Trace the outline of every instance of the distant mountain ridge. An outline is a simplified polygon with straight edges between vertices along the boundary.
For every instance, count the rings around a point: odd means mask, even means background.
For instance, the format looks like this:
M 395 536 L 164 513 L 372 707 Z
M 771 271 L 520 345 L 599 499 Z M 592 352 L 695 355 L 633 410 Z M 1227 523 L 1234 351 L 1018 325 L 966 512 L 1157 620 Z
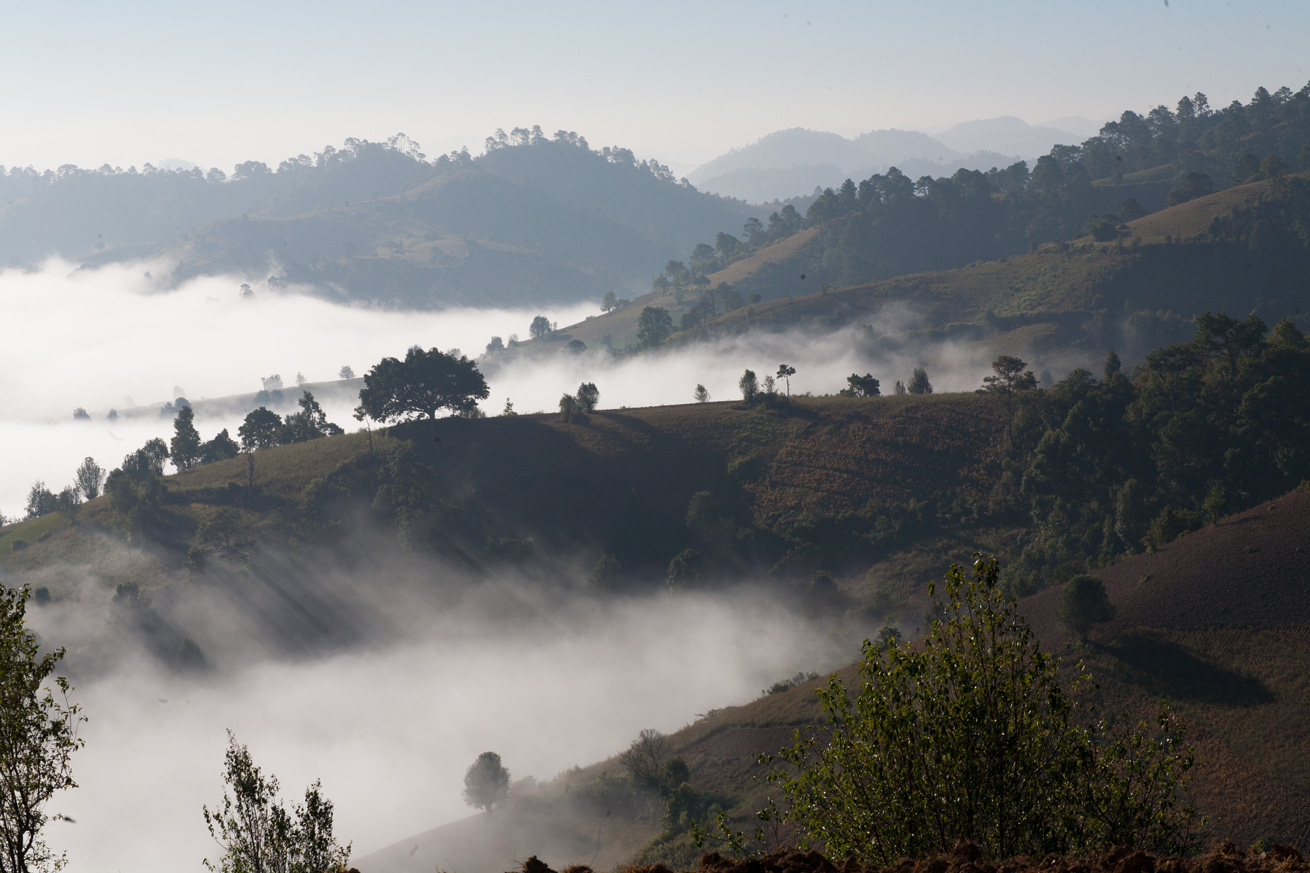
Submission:
M 238 165 L 231 176 L 218 171 L 66 167 L 42 174 L 30 169 L 0 170 L 0 264 L 23 267 L 56 255 L 91 266 L 141 259 L 164 261 L 151 271 L 162 285 L 198 276 L 229 273 L 259 289 L 302 282 L 335 299 L 417 308 L 457 305 L 539 305 L 601 298 L 606 291 L 639 292 L 652 274 L 700 240 L 764 214 L 760 210 L 683 185 L 657 161 L 638 161 L 629 149 L 592 150 L 581 136 L 562 130 L 549 139 L 538 130 L 516 129 L 514 139 L 490 137 L 486 154 L 474 158 L 466 151 L 429 160 L 403 134 L 381 144 L 348 139 L 346 147 L 286 160 L 275 170 L 257 161 Z
M 923 175 L 949 175 L 960 168 L 985 170 L 1023 159 L 1032 161 L 1058 144 L 1081 143 L 1082 136 L 1062 130 L 1028 124 L 1014 116 L 965 122 L 934 136 L 922 132 L 893 129 L 872 130 L 849 139 L 831 132 L 794 128 L 772 133 L 751 144 L 736 148 L 698 167 L 688 177 L 691 182 L 708 191 L 753 202 L 780 200 L 810 193 L 814 187 L 836 187 L 846 178 L 860 179 L 894 166 L 913 178 Z

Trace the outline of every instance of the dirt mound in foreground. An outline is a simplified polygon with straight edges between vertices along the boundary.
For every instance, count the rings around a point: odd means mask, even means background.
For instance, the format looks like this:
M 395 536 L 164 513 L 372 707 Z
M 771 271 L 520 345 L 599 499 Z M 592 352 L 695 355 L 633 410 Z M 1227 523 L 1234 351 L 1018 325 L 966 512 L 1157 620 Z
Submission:
M 904 859 L 888 867 L 863 865 L 851 860 L 835 864 L 817 852 L 785 848 L 760 857 L 740 859 L 726 858 L 714 851 L 701 857 L 699 868 L 685 873 L 1203 873 L 1306 873 L 1310 866 L 1299 852 L 1289 847 L 1276 844 L 1262 850 L 1241 851 L 1231 841 L 1224 841 L 1207 853 L 1188 858 L 1156 856 L 1145 852 L 1118 848 L 1101 856 L 1087 857 L 1052 856 L 1042 859 L 1021 856 L 995 862 L 984 861 L 979 847 L 971 843 L 960 843 L 952 853 L 918 861 Z M 620 873 L 675 873 L 663 864 L 643 866 L 633 865 L 622 868 Z M 555 873 L 547 865 L 534 856 L 522 865 L 521 873 Z M 592 873 L 587 866 L 567 867 L 564 873 Z

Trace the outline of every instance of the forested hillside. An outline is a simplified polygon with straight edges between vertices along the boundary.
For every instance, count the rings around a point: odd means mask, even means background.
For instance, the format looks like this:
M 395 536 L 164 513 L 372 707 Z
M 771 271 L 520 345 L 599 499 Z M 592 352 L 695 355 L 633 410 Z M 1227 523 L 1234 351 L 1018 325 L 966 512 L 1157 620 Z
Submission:
M 0 263 L 30 264 L 50 256 L 79 259 L 90 265 L 140 258 L 163 259 L 168 272 L 154 271 L 156 282 L 174 283 L 196 275 L 236 274 L 257 288 L 303 282 L 319 293 L 355 300 L 427 308 L 458 304 L 520 305 L 598 299 L 608 290 L 637 287 L 661 264 L 702 237 L 736 225 L 757 213 L 744 204 L 701 193 L 680 183 L 657 161 L 638 161 L 627 148 L 592 149 L 579 135 L 561 130 L 549 139 L 536 127 L 489 138 L 487 154 L 473 159 L 466 150 L 429 160 L 402 134 L 382 144 L 349 139 L 344 147 L 289 159 L 274 169 L 256 161 L 239 164 L 232 173 L 103 167 L 90 171 L 70 166 L 46 172 L 15 168 L 0 175 Z
M 1250 101 L 1212 110 L 1203 94 L 1180 99 L 1175 110 L 1160 105 L 1145 115 L 1128 110 L 1081 145 L 1058 145 L 1030 166 L 1025 160 L 984 171 L 961 169 L 949 177 L 911 176 L 896 167 L 825 190 L 802 215 L 776 210 L 765 223 L 747 224 L 739 237 L 727 229 L 713 238 L 707 236 L 686 258 L 687 281 L 712 274 L 772 243 L 811 226 L 822 231 L 782 268 L 763 269 L 731 281 L 743 301 L 756 294 L 765 299 L 788 296 L 824 286 L 843 287 L 904 274 L 945 270 L 1021 254 L 1048 243 L 1088 236 L 1101 242 L 1116 239 L 1121 223 L 1227 188 L 1310 168 L 1310 84 L 1295 93 L 1285 86 L 1272 93 L 1260 87 Z M 666 270 L 654 283 L 679 283 L 674 271 Z

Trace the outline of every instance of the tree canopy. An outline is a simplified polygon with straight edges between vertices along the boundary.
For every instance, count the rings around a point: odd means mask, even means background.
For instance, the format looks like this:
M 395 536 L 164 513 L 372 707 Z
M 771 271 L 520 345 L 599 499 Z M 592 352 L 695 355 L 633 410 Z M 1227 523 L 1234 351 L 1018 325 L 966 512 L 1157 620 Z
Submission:
M 972 840 L 989 858 L 1093 851 L 1116 846 L 1182 852 L 1195 840 L 1196 812 L 1183 802 L 1192 763 L 1191 751 L 1182 745 L 1186 728 L 1163 708 L 1156 723 L 1121 732 L 1079 716 L 1079 695 L 1090 682 L 1082 673 L 1070 687 L 1060 680 L 1057 659 L 1043 653 L 1013 601 L 1001 593 L 996 562 L 978 557 L 970 574 L 954 564 L 947 574 L 934 619 L 922 644 L 865 642 L 858 693 L 853 697 L 835 675 L 819 693 L 826 724 L 798 735 L 797 744 L 766 760 L 788 803 L 781 816 L 798 824 L 806 841 L 830 855 L 883 865 L 949 851 L 958 839 Z
M 465 356 L 456 357 L 434 348 L 426 351 L 417 346 L 409 349 L 403 361 L 393 357 L 385 358 L 364 375 L 364 387 L 360 393 L 360 408 L 368 417 L 378 421 L 394 421 L 425 416 L 433 420 L 441 410 L 448 409 L 455 413 L 467 413 L 476 408 L 477 401 L 489 396 L 489 387 L 476 365 Z
M 482 752 L 466 772 L 463 796 L 468 805 L 489 811 L 507 798 L 510 779 L 510 773 L 502 764 L 500 757 L 496 752 Z
M 26 627 L 25 618 L 29 589 L 0 587 L 0 869 L 6 873 L 59 867 L 62 859 L 47 848 L 40 835 L 49 818 L 45 809 L 55 792 L 75 787 L 69 762 L 71 754 L 83 745 L 77 734 L 79 724 L 84 721 L 78 706 L 67 701 L 71 686 L 64 677 L 50 678 L 64 654 L 62 647 L 42 656 L 36 635 Z

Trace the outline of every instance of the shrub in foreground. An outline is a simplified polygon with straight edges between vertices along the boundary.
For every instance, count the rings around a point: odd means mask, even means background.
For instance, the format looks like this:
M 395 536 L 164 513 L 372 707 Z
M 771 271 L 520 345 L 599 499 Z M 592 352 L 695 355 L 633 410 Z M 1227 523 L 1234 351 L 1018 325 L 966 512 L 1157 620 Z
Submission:
M 795 746 L 763 758 L 785 801 L 761 813 L 761 820 L 780 819 L 797 827 L 803 841 L 830 856 L 882 864 L 949 851 L 958 840 L 971 840 L 990 858 L 1090 852 L 1114 846 L 1169 852 L 1185 851 L 1195 838 L 1196 812 L 1183 801 L 1194 759 L 1183 743 L 1185 728 L 1163 705 L 1155 723 L 1116 733 L 1077 700 L 1092 682 L 1081 668 L 1070 688 L 1059 679 L 1057 659 L 1041 652 L 1032 632 L 999 587 L 996 561 L 978 558 L 970 575 L 954 565 L 945 578 L 937 618 L 920 643 L 865 643 L 858 693 L 852 695 L 835 676 L 819 694 L 826 724 L 798 734 Z M 744 836 L 724 829 L 731 845 L 742 849 Z

